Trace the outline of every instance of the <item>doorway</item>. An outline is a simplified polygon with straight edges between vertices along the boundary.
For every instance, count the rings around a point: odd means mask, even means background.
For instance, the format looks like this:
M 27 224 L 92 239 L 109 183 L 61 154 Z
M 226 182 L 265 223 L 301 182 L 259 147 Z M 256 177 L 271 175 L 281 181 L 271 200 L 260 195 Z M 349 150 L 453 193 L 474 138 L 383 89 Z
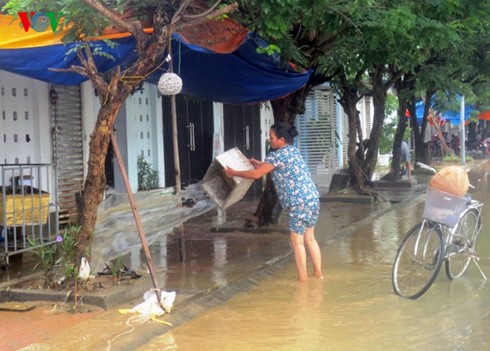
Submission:
M 231 105 L 225 104 L 223 107 L 224 145 L 226 150 L 236 147 L 248 158 L 255 158 L 260 160 L 261 156 L 261 141 L 260 118 L 260 104 L 246 105 Z M 262 191 L 262 180 L 256 180 L 251 186 L 244 199 L 251 201 L 259 199 Z
M 179 154 L 180 161 L 181 183 L 183 187 L 201 181 L 212 161 L 213 133 L 214 126 L 213 117 L 213 102 L 195 99 L 184 95 L 176 95 L 176 104 Z M 173 154 L 172 129 L 172 121 L 171 114 L 170 97 L 162 97 L 165 166 L 165 182 L 166 186 L 175 186 L 175 166 Z

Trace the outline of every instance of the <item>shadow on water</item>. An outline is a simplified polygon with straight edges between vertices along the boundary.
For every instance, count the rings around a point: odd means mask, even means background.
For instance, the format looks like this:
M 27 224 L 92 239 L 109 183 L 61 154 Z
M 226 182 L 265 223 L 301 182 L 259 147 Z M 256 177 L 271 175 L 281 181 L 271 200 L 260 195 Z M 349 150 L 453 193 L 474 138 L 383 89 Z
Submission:
M 314 279 L 301 283 L 295 281 L 296 271 L 292 263 L 250 291 L 236 296 L 225 305 L 213 309 L 180 327 L 153 340 L 138 350 L 192 350 L 204 347 L 211 350 L 439 350 L 481 350 L 490 349 L 490 288 L 473 263 L 462 278 L 450 282 L 443 268 L 436 281 L 426 294 L 416 300 L 403 299 L 394 294 L 391 284 L 391 268 L 397 248 L 406 231 L 421 220 L 425 196 L 421 195 L 415 201 L 401 205 L 353 234 L 328 242 L 322 249 L 326 279 L 322 281 Z M 490 277 L 490 206 L 483 207 L 483 228 L 477 249 L 482 268 Z M 471 196 L 490 205 L 490 196 L 487 183 L 481 180 Z M 328 222 L 321 221 L 317 227 L 317 235 L 328 228 Z

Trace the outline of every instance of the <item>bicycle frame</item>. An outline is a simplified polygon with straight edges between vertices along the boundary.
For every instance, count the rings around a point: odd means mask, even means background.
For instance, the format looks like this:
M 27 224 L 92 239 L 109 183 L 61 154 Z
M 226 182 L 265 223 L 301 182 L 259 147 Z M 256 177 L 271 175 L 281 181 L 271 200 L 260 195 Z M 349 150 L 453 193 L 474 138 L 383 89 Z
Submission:
M 421 234 L 424 229 L 426 225 L 430 226 L 433 228 L 437 226 L 442 230 L 442 224 L 431 221 L 427 219 L 424 219 L 418 233 L 415 245 L 414 246 L 414 256 L 413 254 L 415 261 L 416 261 L 421 263 L 425 261 L 427 253 L 427 248 L 428 244 L 427 237 L 425 241 L 421 243 Z M 417 258 L 417 252 L 419 252 L 419 245 L 423 244 L 422 258 Z
M 440 271 L 442 264 L 444 263 L 447 276 L 451 280 L 461 277 L 473 260 L 484 279 L 487 279 L 478 262 L 479 258 L 475 252 L 478 238 L 482 228 L 481 214 L 483 203 L 475 200 L 467 200 L 459 196 L 445 195 L 443 191 L 441 197 L 437 192 L 436 188 L 436 192 L 428 193 L 428 198 L 430 202 L 425 204 L 422 222 L 417 224 L 406 233 L 397 251 L 392 272 L 392 282 L 394 290 L 400 296 L 415 299 L 424 294 L 432 285 Z M 436 173 L 436 170 L 429 166 L 417 163 L 422 167 Z
M 425 218 L 421 230 L 428 223 L 438 227 L 443 234 L 444 248 L 444 260 L 446 260 L 453 255 L 454 255 L 468 251 L 466 254 L 470 257 L 477 267 L 485 280 L 487 279 L 480 266 L 478 263 L 479 258 L 474 249 L 470 244 L 466 235 L 458 234 L 457 231 L 458 225 L 450 227 L 441 223 L 435 222 Z M 483 203 L 475 200 L 470 200 L 466 206 L 464 211 L 459 215 L 458 224 L 469 210 L 477 210 L 477 226 L 473 229 L 474 231 L 470 237 L 472 238 L 481 231 L 482 227 L 481 220 L 481 212 Z M 454 238 L 459 238 L 464 240 L 464 245 L 457 248 L 457 252 L 449 249 Z

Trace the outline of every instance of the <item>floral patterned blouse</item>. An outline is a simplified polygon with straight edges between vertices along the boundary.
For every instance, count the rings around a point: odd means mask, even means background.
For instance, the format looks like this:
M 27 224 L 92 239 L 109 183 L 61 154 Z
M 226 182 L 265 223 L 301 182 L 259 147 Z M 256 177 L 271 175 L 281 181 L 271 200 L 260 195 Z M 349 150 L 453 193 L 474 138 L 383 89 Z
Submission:
M 272 173 L 272 179 L 277 191 L 280 202 L 283 208 L 288 208 L 301 203 L 309 203 L 312 199 L 316 201 L 319 197 L 318 191 L 313 181 L 308 168 L 298 149 L 292 145 L 287 145 L 277 150 L 270 152 L 264 161 L 271 164 L 275 167 Z

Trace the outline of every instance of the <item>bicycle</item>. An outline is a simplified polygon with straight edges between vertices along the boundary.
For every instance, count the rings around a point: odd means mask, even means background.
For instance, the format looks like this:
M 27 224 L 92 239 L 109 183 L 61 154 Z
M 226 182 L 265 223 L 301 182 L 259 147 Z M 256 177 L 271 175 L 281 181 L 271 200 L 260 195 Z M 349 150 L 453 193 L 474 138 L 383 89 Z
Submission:
M 416 299 L 425 293 L 434 282 L 444 261 L 447 277 L 452 280 L 462 276 L 473 261 L 486 281 L 487 278 L 478 263 L 479 259 L 475 251 L 479 234 L 482 228 L 481 217 L 482 203 L 472 199 L 467 195 L 460 197 L 437 190 L 428 187 L 422 222 L 417 224 L 408 231 L 398 248 L 392 271 L 392 282 L 395 293 L 400 296 L 412 299 Z M 417 165 L 437 173 L 436 169 L 418 162 Z

